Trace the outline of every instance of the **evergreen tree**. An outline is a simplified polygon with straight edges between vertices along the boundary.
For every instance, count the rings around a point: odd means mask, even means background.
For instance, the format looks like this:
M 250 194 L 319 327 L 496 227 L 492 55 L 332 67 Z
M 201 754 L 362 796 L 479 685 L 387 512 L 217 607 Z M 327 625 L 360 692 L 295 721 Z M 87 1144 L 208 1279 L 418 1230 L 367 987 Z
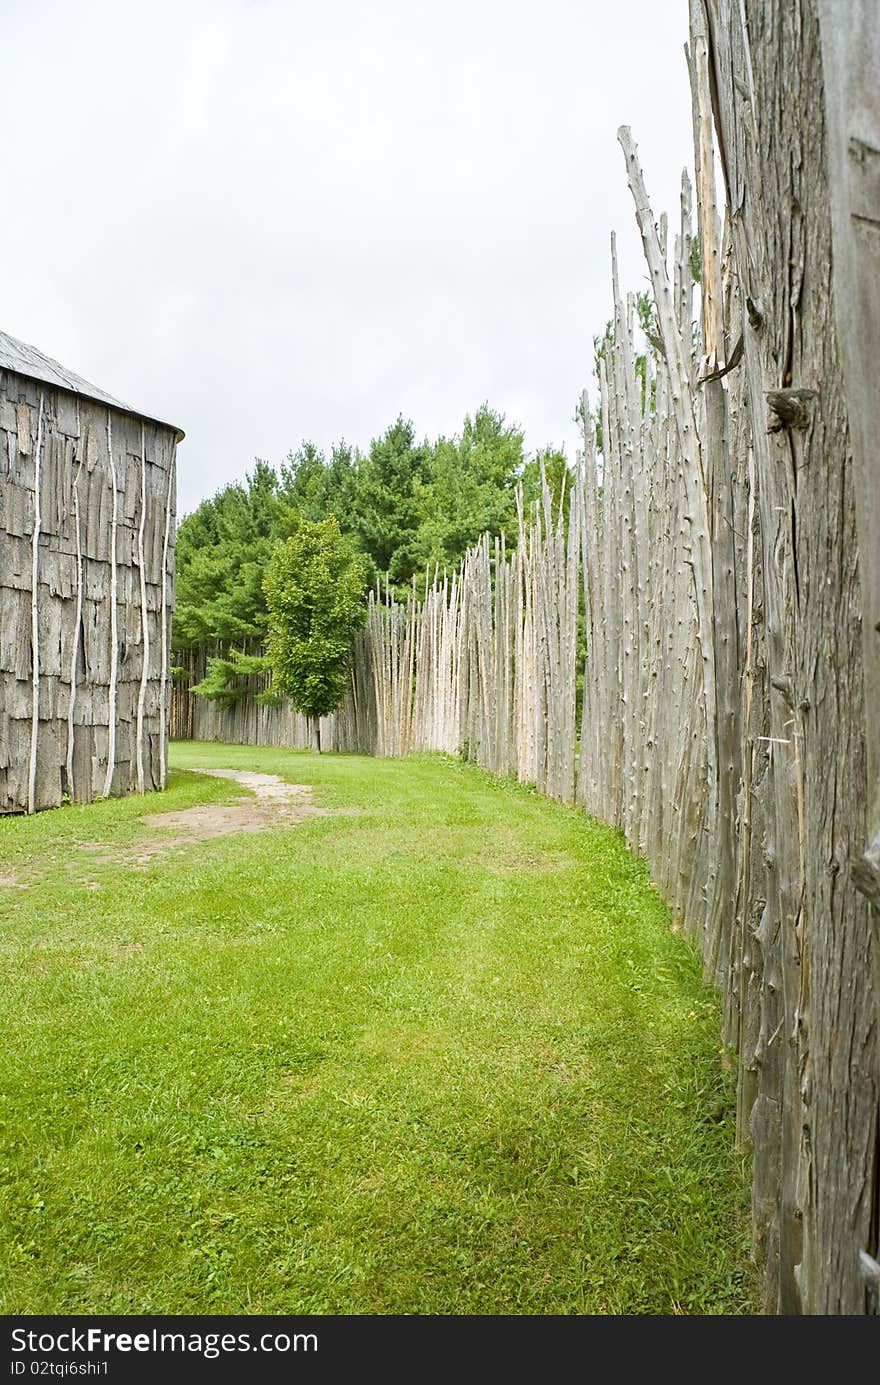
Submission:
M 524 462 L 523 435 L 517 425 L 507 425 L 503 415 L 497 414 L 484 402 L 472 419 L 467 416 L 460 438 L 439 438 L 432 451 L 428 479 L 419 486 L 420 523 L 416 550 L 419 573 L 434 565 L 453 566 L 484 531 L 515 538 L 516 524 L 515 487 Z
M 419 502 L 420 489 L 429 478 L 430 449 L 427 443 L 416 444 L 413 424 L 399 417 L 381 438 L 372 440 L 369 453 L 358 466 L 352 501 L 351 529 L 361 548 L 371 558 L 376 574 L 387 574 L 392 583 L 407 584 L 420 563 L 418 533 L 421 521 Z
M 175 645 L 179 648 L 246 645 L 263 640 L 266 629 L 266 599 L 261 585 L 265 567 L 282 525 L 284 509 L 278 495 L 278 481 L 272 466 L 258 459 L 245 484 L 233 483 L 202 504 L 179 527 L 176 546 L 177 602 L 174 620 Z

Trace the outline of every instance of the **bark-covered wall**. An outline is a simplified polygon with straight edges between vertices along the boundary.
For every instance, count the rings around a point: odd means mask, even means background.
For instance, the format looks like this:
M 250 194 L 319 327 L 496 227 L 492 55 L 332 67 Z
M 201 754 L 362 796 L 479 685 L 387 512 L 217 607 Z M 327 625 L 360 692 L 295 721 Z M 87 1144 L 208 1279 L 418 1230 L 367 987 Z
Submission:
M 830 180 L 842 131 L 828 132 L 827 104 L 845 111 L 858 104 L 852 89 L 825 86 L 846 78 L 846 67 L 823 69 L 823 48 L 860 45 L 859 61 L 877 69 L 879 26 L 846 29 L 865 6 L 827 6 L 822 17 L 818 0 L 708 0 L 706 19 L 713 112 L 727 194 L 732 252 L 742 307 L 730 333 L 741 336 L 755 480 L 756 521 L 763 577 L 763 621 L 758 644 L 770 750 L 761 781 L 753 786 L 763 854 L 751 892 L 764 900 L 757 935 L 765 951 L 765 985 L 782 997 L 772 1092 L 762 1071 L 767 1052 L 744 1057 L 757 1064 L 756 1157 L 763 1186 L 779 1178 L 773 1214 L 764 1228 L 770 1299 L 781 1311 L 860 1312 L 873 1303 L 871 1263 L 876 1259 L 879 1216 L 877 1010 L 871 983 L 871 915 L 852 873 L 867 839 L 866 742 L 874 734 L 880 709 L 865 703 L 862 601 L 876 570 L 877 532 L 858 525 L 859 478 L 854 468 L 853 431 L 864 426 L 865 398 L 844 375 L 845 345 L 856 317 L 837 313 L 832 202 L 840 205 L 844 190 Z M 862 99 L 880 110 L 877 86 Z
M 166 777 L 167 701 L 170 668 L 168 638 L 173 589 L 176 431 L 7 369 L 0 372 L 0 812 L 31 811 L 59 805 L 66 795 L 77 801 L 162 787 Z

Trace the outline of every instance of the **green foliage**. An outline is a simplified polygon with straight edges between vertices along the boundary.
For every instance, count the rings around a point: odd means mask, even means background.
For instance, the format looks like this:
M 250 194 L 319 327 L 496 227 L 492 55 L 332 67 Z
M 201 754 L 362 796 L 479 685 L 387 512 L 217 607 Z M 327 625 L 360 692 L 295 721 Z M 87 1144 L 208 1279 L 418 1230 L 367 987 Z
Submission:
M 690 259 L 692 276 L 695 283 L 700 285 L 702 277 L 702 264 L 700 238 L 698 234 L 694 234 L 691 243 L 691 254 Z
M 229 484 L 180 523 L 177 544 L 177 606 L 172 634 L 175 650 L 199 648 L 228 663 L 234 651 L 250 654 L 264 647 L 269 623 L 263 579 L 275 544 L 292 536 L 303 520 L 315 523 L 334 517 L 341 533 L 363 557 L 362 572 L 365 591 L 386 576 L 399 595 L 424 581 L 426 569 L 453 567 L 484 532 L 504 536 L 511 547 L 517 540 L 516 487 L 521 479 L 529 507 L 538 493 L 542 458 L 557 500 L 568 468 L 563 452 L 547 449 L 527 458 L 521 428 L 484 403 L 464 423 L 460 435 L 418 442 L 412 422 L 399 418 L 362 454 L 343 441 L 333 447 L 328 457 L 308 440 L 288 456 L 278 474 L 259 459 L 244 483 Z M 240 674 L 218 667 L 203 682 L 202 695 L 234 696 Z
M 229 484 L 180 523 L 176 545 L 176 608 L 174 618 L 174 642 L 177 649 L 258 642 L 265 637 L 267 616 L 265 596 L 262 587 L 263 571 L 285 521 L 284 504 L 278 493 L 278 478 L 267 462 L 259 460 L 244 484 Z
M 274 689 L 289 698 L 295 709 L 313 719 L 336 710 L 344 693 L 354 638 L 364 622 L 366 611 L 364 596 L 365 562 L 342 533 L 335 517 L 317 521 L 301 520 L 294 534 L 275 548 L 266 571 L 264 585 L 269 611 L 267 662 L 272 671 Z
M 648 384 L 648 371 L 647 366 L 649 355 L 656 361 L 659 356 L 665 355 L 657 315 L 652 296 L 645 290 L 636 295 L 636 307 L 638 322 L 646 341 L 647 351 L 635 355 L 635 372 L 640 383 L 641 405 L 644 411 Z M 650 375 L 650 407 L 653 412 L 656 396 L 656 369 Z
M 451 567 L 462 558 L 467 548 L 485 532 L 516 540 L 516 485 L 524 465 L 523 433 L 517 425 L 510 425 L 484 402 L 472 418 L 467 417 L 460 437 L 440 438 L 433 447 L 428 474 L 417 490 L 421 523 L 413 553 L 413 571 L 419 574 L 427 567 Z
M 419 563 L 418 533 L 422 518 L 419 502 L 420 489 L 428 479 L 430 472 L 431 450 L 427 442 L 416 444 L 413 424 L 400 417 L 380 438 L 372 440 L 368 455 L 360 461 L 353 495 L 349 525 L 362 551 L 369 555 L 373 566 L 369 577 L 385 573 L 392 583 L 407 585 Z
M 297 515 L 311 521 L 318 521 L 333 515 L 346 532 L 350 532 L 359 480 L 359 456 L 343 441 L 333 446 L 329 462 L 313 443 L 306 442 L 282 464 L 279 493 L 286 506 Z
M 658 335 L 657 317 L 652 297 L 648 290 L 638 292 L 635 296 L 636 315 L 638 323 L 645 336 Z
M 246 692 L 255 690 L 249 681 L 255 677 L 265 678 L 272 670 L 267 657 L 247 655 L 232 649 L 227 655 L 210 657 L 208 661 L 206 677 L 190 689 L 193 693 L 216 703 L 223 709 L 231 708 Z M 267 700 L 264 690 L 257 690 L 260 700 Z

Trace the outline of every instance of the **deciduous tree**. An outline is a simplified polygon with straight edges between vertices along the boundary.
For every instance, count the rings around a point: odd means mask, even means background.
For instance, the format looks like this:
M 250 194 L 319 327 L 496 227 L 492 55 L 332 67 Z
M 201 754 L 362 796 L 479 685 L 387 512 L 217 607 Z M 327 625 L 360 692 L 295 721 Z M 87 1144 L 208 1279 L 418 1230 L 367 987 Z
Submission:
M 366 616 L 364 558 L 340 531 L 338 521 L 333 517 L 318 522 L 303 520 L 290 538 L 275 547 L 264 578 L 269 618 L 267 657 L 272 673 L 273 688 L 289 698 L 294 708 L 313 721 L 320 752 L 319 718 L 335 711 L 343 698 L 353 645 Z

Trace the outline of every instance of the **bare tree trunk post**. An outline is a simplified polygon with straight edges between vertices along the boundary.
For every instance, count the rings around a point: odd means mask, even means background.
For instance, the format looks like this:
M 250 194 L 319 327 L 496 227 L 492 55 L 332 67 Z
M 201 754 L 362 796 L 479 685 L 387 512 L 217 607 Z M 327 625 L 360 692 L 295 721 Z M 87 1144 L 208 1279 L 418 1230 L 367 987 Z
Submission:
M 858 529 L 866 715 L 867 823 L 866 846 L 853 862 L 853 878 L 872 905 L 875 986 L 880 1007 L 880 496 L 877 485 L 876 460 L 880 452 L 880 411 L 877 406 L 876 362 L 880 359 L 880 63 L 880 10 L 874 0 L 820 0 L 819 6 L 833 249 L 832 260 L 835 314 L 848 400 Z M 880 1265 L 876 1278 L 880 1293 Z
M 761 536 L 770 745 L 763 880 L 755 883 L 769 910 L 756 936 L 778 972 L 764 975 L 782 997 L 786 1032 L 767 1036 L 759 1057 L 759 1092 L 751 1122 L 758 1134 L 765 1122 L 778 1131 L 781 1166 L 766 1167 L 767 1182 L 778 1177 L 779 1268 L 768 1277 L 768 1306 L 783 1312 L 846 1314 L 866 1312 L 866 1261 L 877 1261 L 878 1068 L 876 999 L 871 979 L 871 926 L 866 899 L 855 889 L 850 862 L 863 854 L 867 839 L 865 744 L 877 743 L 876 706 L 864 703 L 872 685 L 871 632 L 862 626 L 877 593 L 876 485 L 866 488 L 858 438 L 866 418 L 876 431 L 872 358 L 856 366 L 863 324 L 873 315 L 869 336 L 876 342 L 876 248 L 877 82 L 869 77 L 878 62 L 875 4 L 827 5 L 821 0 L 792 0 L 768 7 L 760 0 L 706 0 L 707 50 L 712 104 L 731 219 L 732 243 L 744 305 L 743 342 L 755 460 L 758 528 Z M 784 1081 L 774 1095 L 762 1080 L 761 1065 L 781 1061 Z M 863 156 L 866 176 L 847 166 Z

